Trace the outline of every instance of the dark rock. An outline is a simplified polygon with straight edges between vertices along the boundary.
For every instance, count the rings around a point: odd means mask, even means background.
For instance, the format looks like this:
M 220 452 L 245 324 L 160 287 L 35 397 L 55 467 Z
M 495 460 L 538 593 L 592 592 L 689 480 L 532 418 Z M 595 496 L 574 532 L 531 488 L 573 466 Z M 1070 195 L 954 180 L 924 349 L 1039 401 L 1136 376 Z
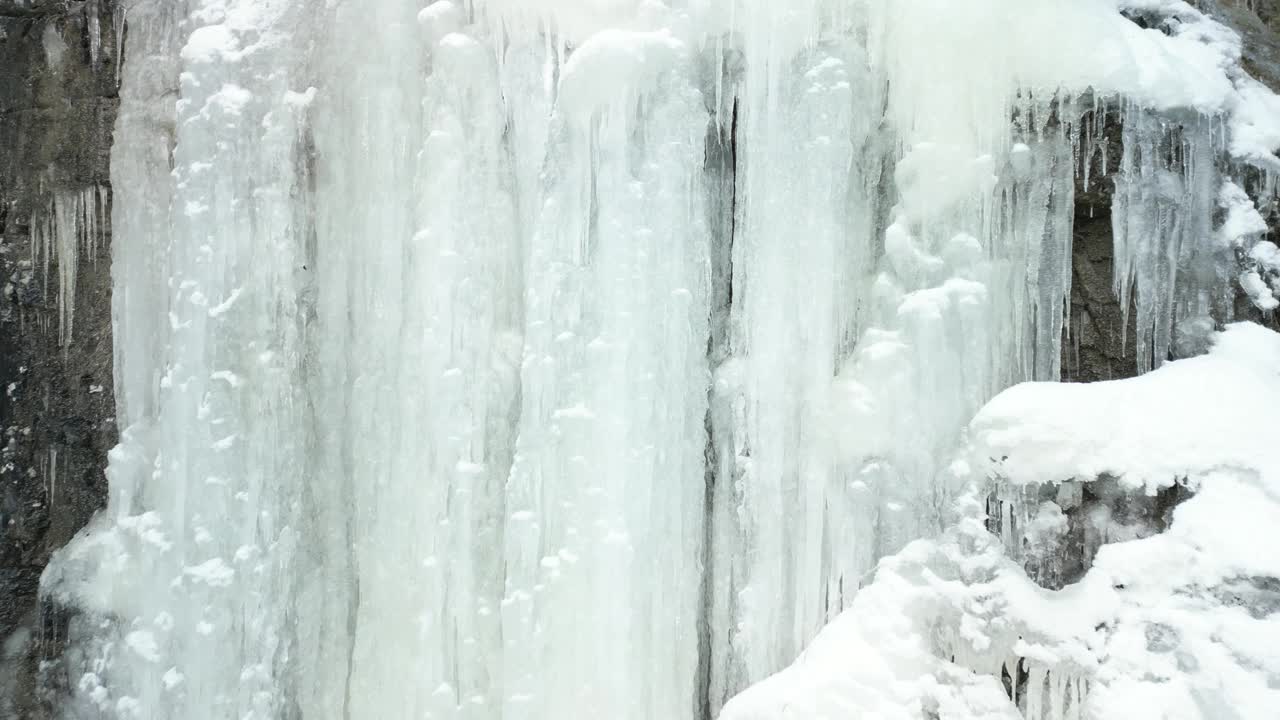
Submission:
M 56 657 L 65 617 L 41 611 L 38 597 L 39 577 L 52 552 L 66 543 L 105 502 L 105 453 L 116 441 L 112 392 L 109 236 L 109 153 L 117 100 L 115 0 L 41 1 L 22 3 L 0 0 L 0 282 L 5 286 L 0 298 L 0 718 L 51 718 L 48 692 L 39 692 L 41 659 Z M 56 258 L 34 244 L 49 223 L 56 197 L 66 201 L 87 196 L 100 221 L 100 236 L 81 238 L 83 250 L 74 258 Z M 69 338 L 60 330 L 58 261 L 75 261 L 74 322 Z M 90 243 L 97 243 L 96 259 L 87 250 Z

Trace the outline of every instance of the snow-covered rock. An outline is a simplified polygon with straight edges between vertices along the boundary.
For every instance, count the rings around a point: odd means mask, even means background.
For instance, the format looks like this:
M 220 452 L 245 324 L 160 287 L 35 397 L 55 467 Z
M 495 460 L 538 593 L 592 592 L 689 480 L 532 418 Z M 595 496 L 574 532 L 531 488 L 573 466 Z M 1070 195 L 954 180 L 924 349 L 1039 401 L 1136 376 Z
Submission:
M 1144 377 L 1092 385 L 1024 384 L 991 401 L 973 421 L 971 452 L 987 470 L 1012 483 L 1035 484 L 1113 476 L 1139 492 L 1182 481 L 1193 494 L 1173 510 L 1167 530 L 1141 538 L 1104 545 L 1081 581 L 1056 591 L 1037 587 L 988 530 L 981 495 L 992 480 L 978 479 L 957 504 L 957 522 L 938 539 L 917 541 L 880 564 L 874 579 L 791 667 L 744 692 L 726 706 L 722 720 L 824 720 L 838 718 L 1010 718 L 1095 720 L 1269 718 L 1280 700 L 1280 557 L 1272 551 L 1280 541 L 1280 448 L 1272 437 L 1280 422 L 1280 336 L 1258 326 L 1238 323 L 1218 335 L 1208 355 L 1172 363 Z M 1053 512 L 1037 514 L 1035 522 L 1050 526 Z

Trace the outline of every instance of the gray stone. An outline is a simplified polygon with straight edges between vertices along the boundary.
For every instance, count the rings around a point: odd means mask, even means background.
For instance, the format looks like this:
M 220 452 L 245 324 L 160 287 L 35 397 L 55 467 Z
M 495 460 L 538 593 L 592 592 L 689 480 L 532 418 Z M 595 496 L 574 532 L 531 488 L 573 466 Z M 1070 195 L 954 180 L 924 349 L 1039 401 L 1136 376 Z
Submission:
M 55 197 L 73 198 L 86 189 L 102 188 L 100 215 L 108 217 L 109 154 L 116 104 L 116 35 L 113 19 L 115 0 L 19 3 L 0 0 L 0 285 L 0 457 L 0 718 L 48 718 L 48 695 L 36 691 L 41 660 L 59 657 L 60 613 L 41 611 L 38 598 L 38 577 L 52 552 L 66 543 L 105 501 L 105 454 L 115 443 L 111 350 L 109 223 L 101 223 L 96 261 L 86 247 L 77 255 L 73 330 L 65 342 L 60 342 L 57 260 L 33 250 L 34 228 L 49 218 Z M 101 40 L 96 61 L 91 57 L 90 29 L 95 16 Z

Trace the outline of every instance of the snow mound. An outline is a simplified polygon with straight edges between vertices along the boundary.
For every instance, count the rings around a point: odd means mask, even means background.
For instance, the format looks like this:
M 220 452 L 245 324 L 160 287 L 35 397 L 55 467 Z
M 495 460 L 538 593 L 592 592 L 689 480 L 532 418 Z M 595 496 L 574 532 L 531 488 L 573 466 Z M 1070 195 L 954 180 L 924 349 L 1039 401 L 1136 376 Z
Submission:
M 1153 491 L 1184 477 L 1199 475 L 1218 468 L 1280 467 L 1280 447 L 1273 441 L 1277 409 L 1280 405 L 1280 337 L 1258 325 L 1239 322 L 1217 336 L 1210 354 L 1169 364 L 1138 378 L 1090 384 L 1026 383 L 1005 391 L 981 410 L 970 425 L 974 462 L 1016 484 L 1035 484 L 1108 475 L 1117 477 L 1130 487 L 1144 486 Z
M 822 718 L 1091 718 L 1097 720 L 1148 718 L 1220 719 L 1269 717 L 1280 700 L 1280 621 L 1280 558 L 1268 550 L 1280 541 L 1280 462 L 1267 432 L 1280 422 L 1280 336 L 1256 325 L 1238 324 L 1217 335 L 1209 355 L 1172 363 L 1141 378 L 1090 385 L 1023 384 L 995 398 L 973 420 L 971 453 L 1007 455 L 998 467 L 1003 479 L 1026 483 L 1110 473 L 1152 487 L 1183 476 L 1196 494 L 1175 509 L 1165 533 L 1103 547 L 1082 581 L 1055 592 L 1035 586 L 987 529 L 980 497 L 986 488 L 974 483 L 957 503 L 958 521 L 938 539 L 917 541 L 880 564 L 873 580 L 790 668 L 748 689 L 726 705 L 722 720 L 816 720 Z

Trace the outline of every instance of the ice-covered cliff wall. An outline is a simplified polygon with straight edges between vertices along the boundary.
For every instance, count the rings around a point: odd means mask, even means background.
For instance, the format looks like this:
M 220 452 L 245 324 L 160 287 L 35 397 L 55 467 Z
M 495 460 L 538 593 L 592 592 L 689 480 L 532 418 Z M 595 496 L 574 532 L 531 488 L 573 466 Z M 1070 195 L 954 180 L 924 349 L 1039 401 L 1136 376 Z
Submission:
M 296 0 L 139 0 L 128 5 L 128 41 L 112 165 L 117 399 L 122 441 L 110 457 L 111 505 L 44 575 L 47 598 L 80 609 L 64 665 L 75 693 L 66 711 L 92 717 L 705 717 L 740 689 L 789 664 L 825 623 L 849 605 L 875 560 L 940 527 L 959 482 L 950 464 L 962 428 L 991 395 L 1020 380 L 1059 377 L 1078 191 L 1111 184 L 1116 291 L 1132 312 L 1137 368 L 1152 368 L 1174 352 L 1174 319 L 1191 329 L 1231 317 L 1237 279 L 1265 306 L 1274 270 L 1261 238 L 1274 196 L 1276 98 L 1241 71 L 1238 37 L 1181 2 L 1042 2 L 624 2 L 341 0 L 319 6 Z

